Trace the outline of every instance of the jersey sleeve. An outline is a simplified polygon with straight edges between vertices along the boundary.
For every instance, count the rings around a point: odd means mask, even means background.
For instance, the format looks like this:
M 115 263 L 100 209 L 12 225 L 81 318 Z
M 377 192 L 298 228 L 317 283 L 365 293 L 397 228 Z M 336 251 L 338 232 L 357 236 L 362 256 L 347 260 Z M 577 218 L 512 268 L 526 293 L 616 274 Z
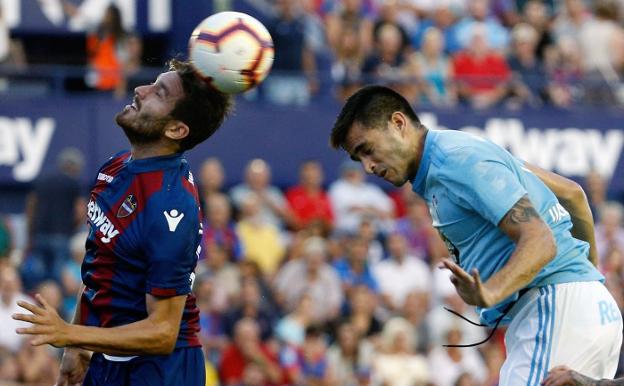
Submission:
M 505 160 L 480 148 L 474 149 L 463 148 L 450 153 L 441 168 L 439 177 L 442 184 L 446 186 L 451 194 L 459 200 L 459 204 L 472 209 L 493 224 L 497 226 L 507 212 L 527 193 L 519 178 Z
M 198 259 L 197 252 L 200 238 L 199 231 L 199 210 L 192 197 L 188 196 L 190 198 L 184 202 L 163 199 L 162 204 L 156 206 L 150 213 L 150 226 L 144 242 L 147 265 L 146 293 L 160 297 L 167 297 L 188 294 L 191 290 L 191 277 Z

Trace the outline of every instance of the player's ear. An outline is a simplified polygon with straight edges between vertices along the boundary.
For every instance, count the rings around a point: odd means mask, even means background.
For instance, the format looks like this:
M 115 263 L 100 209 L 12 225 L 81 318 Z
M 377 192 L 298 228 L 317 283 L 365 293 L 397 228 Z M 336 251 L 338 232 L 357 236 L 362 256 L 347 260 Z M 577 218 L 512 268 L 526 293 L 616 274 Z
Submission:
M 400 131 L 401 133 L 405 131 L 407 125 L 407 121 L 406 117 L 403 113 L 399 111 L 394 111 L 396 112 L 393 112 L 390 119 L 393 127 Z
M 174 140 L 180 140 L 188 136 L 190 132 L 190 128 L 184 123 L 180 121 L 174 120 L 169 123 L 166 128 L 164 133 L 167 138 Z

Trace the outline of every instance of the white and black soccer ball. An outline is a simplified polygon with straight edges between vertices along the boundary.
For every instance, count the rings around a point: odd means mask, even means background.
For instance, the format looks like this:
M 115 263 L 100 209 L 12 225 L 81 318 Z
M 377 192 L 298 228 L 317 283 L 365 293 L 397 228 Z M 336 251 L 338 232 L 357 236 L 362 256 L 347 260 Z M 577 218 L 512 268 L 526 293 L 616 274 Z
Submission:
M 203 20 L 194 30 L 189 41 L 189 58 L 198 75 L 213 87 L 222 92 L 232 94 L 243 92 L 257 85 L 265 79 L 273 63 L 274 53 L 272 38 L 264 25 L 256 19 L 244 13 L 228 11 L 217 13 Z

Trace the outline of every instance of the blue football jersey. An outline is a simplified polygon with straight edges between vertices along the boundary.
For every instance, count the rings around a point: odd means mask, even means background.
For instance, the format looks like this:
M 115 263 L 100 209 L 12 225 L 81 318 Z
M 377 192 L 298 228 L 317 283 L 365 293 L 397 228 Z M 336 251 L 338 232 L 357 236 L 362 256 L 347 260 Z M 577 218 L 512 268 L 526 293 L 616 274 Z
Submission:
M 199 330 L 199 312 L 191 291 L 192 275 L 197 262 L 201 235 L 199 200 L 187 162 L 181 154 L 137 160 L 132 160 L 128 151 L 113 157 L 100 168 L 92 189 L 87 210 L 88 223 L 90 230 L 86 246 L 86 253 L 81 269 L 82 279 L 86 287 L 80 302 L 81 324 L 102 327 L 112 327 L 131 323 L 147 318 L 146 294 L 161 297 L 188 295 L 175 348 L 201 346 L 197 334 Z
M 540 179 L 523 166 L 522 162 L 501 147 L 485 139 L 458 131 L 431 131 L 427 133 L 422 159 L 416 176 L 412 184 L 413 190 L 427 201 L 433 223 L 445 241 L 451 254 L 465 271 L 469 272 L 475 268 L 479 270 L 482 280 L 486 280 L 505 265 L 515 248 L 515 243 L 498 228 L 498 224 L 519 199 L 527 195 L 544 222 L 551 228 L 557 247 L 557 256 L 541 270 L 527 288 L 567 282 L 605 280 L 588 259 L 589 244 L 574 238 L 570 232 L 572 225 L 570 216 L 554 195 Z M 510 303 L 518 298 L 517 292 L 494 307 L 477 310 L 483 323 L 493 325 Z

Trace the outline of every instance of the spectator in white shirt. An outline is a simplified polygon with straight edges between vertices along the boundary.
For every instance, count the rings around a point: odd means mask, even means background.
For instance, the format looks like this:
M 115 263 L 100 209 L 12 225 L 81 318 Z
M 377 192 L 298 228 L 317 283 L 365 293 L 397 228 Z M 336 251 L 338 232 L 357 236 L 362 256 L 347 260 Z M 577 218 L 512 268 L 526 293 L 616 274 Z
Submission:
M 299 303 L 302 296 L 307 295 L 312 299 L 313 322 L 320 323 L 325 322 L 338 315 L 343 299 L 343 293 L 339 277 L 333 268 L 327 264 L 327 251 L 325 241 L 318 237 L 312 237 L 305 241 L 303 248 L 303 257 L 289 261 L 277 273 L 275 284 L 276 291 L 280 301 L 284 306 L 287 312 L 294 310 Z
M 411 291 L 428 292 L 431 288 L 431 274 L 427 265 L 422 260 L 408 254 L 407 243 L 403 235 L 396 233 L 391 233 L 386 240 L 386 246 L 389 257 L 373 266 L 373 272 L 377 280 L 384 303 L 390 310 L 396 310 L 402 307 L 406 297 Z
M 454 386 L 460 377 L 465 373 L 469 374 L 481 384 L 485 381 L 487 374 L 487 369 L 484 362 L 476 348 L 472 347 L 446 347 L 435 346 L 430 353 L 429 358 L 432 379 L 437 386 Z M 460 329 L 456 328 L 451 328 L 446 334 L 448 344 L 453 345 L 462 344 L 462 334 Z
M 23 293 L 20 279 L 16 270 L 11 266 L 4 266 L 0 268 L 0 327 L 0 348 L 4 348 L 14 353 L 18 352 L 24 339 L 24 335 L 19 335 L 15 333 L 16 328 L 29 327 L 28 323 L 15 320 L 11 317 L 14 313 L 20 313 L 24 311 L 16 303 L 21 300 L 31 303 L 35 302 Z
M 335 213 L 335 227 L 337 232 L 355 234 L 363 218 L 371 218 L 375 221 L 377 229 L 383 233 L 387 233 L 392 224 L 394 209 L 392 201 L 384 191 L 376 185 L 366 182 L 364 172 L 359 164 L 351 161 L 347 161 L 341 165 L 341 178 L 330 185 L 329 190 L 330 200 Z

